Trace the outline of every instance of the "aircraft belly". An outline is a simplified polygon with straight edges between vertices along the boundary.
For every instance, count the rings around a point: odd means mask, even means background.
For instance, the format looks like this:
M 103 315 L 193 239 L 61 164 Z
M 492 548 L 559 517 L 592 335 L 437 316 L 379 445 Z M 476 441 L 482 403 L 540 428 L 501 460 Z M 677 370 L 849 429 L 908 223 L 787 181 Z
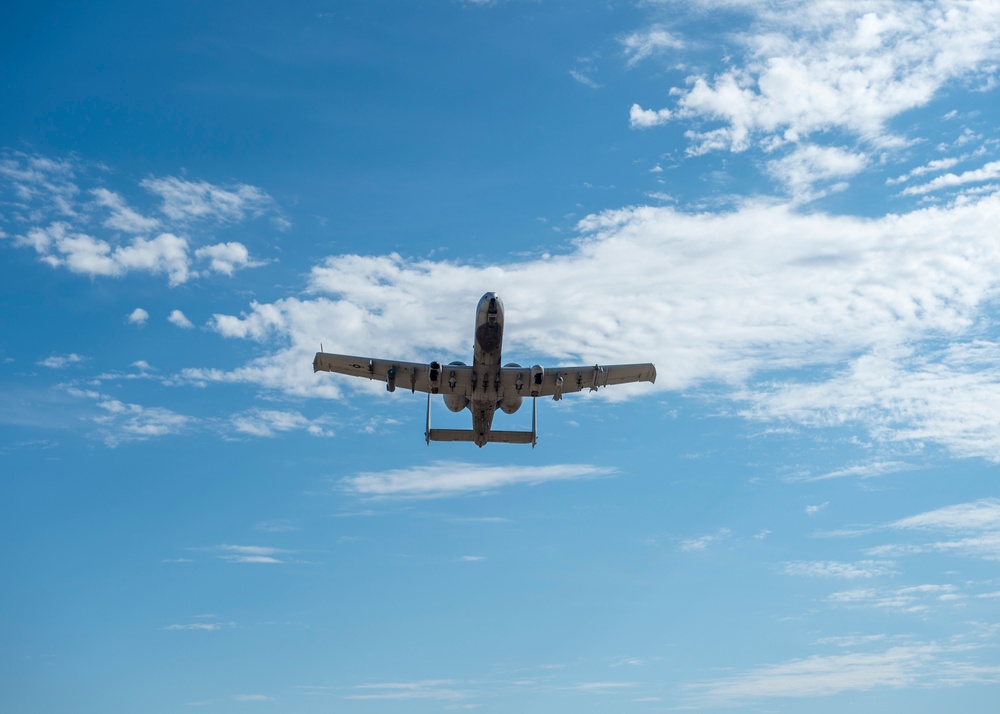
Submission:
M 473 422 L 473 430 L 475 434 L 474 440 L 477 445 L 482 446 L 489 441 L 489 436 L 496 407 L 496 403 L 494 399 L 488 399 L 484 400 L 475 400 L 470 403 L 470 408 L 472 412 Z

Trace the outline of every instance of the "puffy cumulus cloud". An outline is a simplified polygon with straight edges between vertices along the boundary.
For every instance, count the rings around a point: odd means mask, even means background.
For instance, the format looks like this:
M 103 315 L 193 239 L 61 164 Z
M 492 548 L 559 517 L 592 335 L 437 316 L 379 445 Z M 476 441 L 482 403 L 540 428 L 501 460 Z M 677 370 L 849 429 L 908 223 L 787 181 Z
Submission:
M 238 242 L 228 242 L 203 247 L 195 250 L 195 258 L 210 260 L 210 269 L 228 276 L 233 274 L 235 270 L 247 267 L 263 265 L 262 262 L 252 261 L 248 250 L 244 245 Z
M 136 237 L 124 245 L 112 246 L 109 242 L 81 232 L 77 232 L 66 222 L 56 222 L 44 227 L 30 229 L 26 234 L 15 239 L 16 244 L 33 248 L 41 257 L 41 261 L 53 267 L 64 267 L 75 273 L 91 276 L 119 277 L 131 271 L 166 274 L 171 285 L 177 285 L 186 282 L 190 278 L 188 246 L 187 240 L 169 233 L 163 233 L 152 239 Z
M 375 497 L 443 497 L 485 492 L 513 485 L 536 485 L 546 482 L 613 475 L 614 469 L 583 464 L 563 464 L 543 466 L 492 466 L 459 462 L 438 461 L 425 466 L 379 472 L 365 472 L 343 479 L 340 484 L 346 491 L 360 495 Z
M 692 75 L 686 88 L 673 88 L 677 103 L 671 114 L 678 120 L 721 122 L 722 127 L 690 130 L 692 154 L 721 149 L 743 151 L 760 139 L 770 146 L 836 128 L 847 131 L 866 141 L 885 146 L 900 143 L 886 128 L 890 119 L 926 103 L 948 83 L 961 78 L 994 72 L 1000 55 L 1000 6 L 994 2 L 963 2 L 955 0 L 858 0 L 854 2 L 815 2 L 811 0 L 780 0 L 768 3 L 732 2 L 724 4 L 751 14 L 749 30 L 734 36 L 741 46 L 741 63 L 714 76 Z M 710 4 L 716 12 L 720 3 Z
M 126 317 L 126 321 L 130 324 L 134 324 L 142 327 L 148 320 L 150 314 L 142 308 L 136 308 Z
M 194 325 L 180 309 L 173 309 L 167 318 L 168 322 L 183 329 L 193 329 Z
M 93 168 L 79 162 L 57 161 L 39 156 L 8 152 L 0 154 L 0 200 L 14 209 L 0 216 L 0 225 L 9 224 L 14 245 L 36 251 L 42 263 L 92 277 L 119 277 L 129 273 L 165 274 L 172 287 L 209 272 L 232 275 L 235 271 L 264 264 L 253 259 L 246 245 L 235 240 L 199 246 L 200 225 L 209 220 L 217 231 L 244 220 L 267 216 L 283 230 L 288 226 L 269 196 L 260 189 L 244 184 L 222 186 L 170 177 L 145 179 L 139 185 L 159 200 L 160 217 L 152 217 L 130 206 L 121 193 L 104 186 L 86 189 L 80 185 L 92 180 Z M 0 230 L 0 237 L 8 237 L 8 231 Z M 196 269 L 198 263 L 205 263 L 205 269 Z
M 638 104 L 633 104 L 630 109 L 629 118 L 631 128 L 645 129 L 665 124 L 669 122 L 672 116 L 672 112 L 668 109 L 652 110 L 643 108 Z

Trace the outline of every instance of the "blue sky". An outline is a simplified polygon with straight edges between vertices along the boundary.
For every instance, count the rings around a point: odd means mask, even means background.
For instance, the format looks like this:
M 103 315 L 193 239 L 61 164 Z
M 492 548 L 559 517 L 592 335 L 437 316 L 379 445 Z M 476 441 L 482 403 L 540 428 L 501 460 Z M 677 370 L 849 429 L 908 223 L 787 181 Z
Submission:
M 1000 678 L 1000 411 L 998 296 L 1000 285 L 1000 142 L 995 117 L 1000 66 L 1000 2 L 989 0 L 530 2 L 239 3 L 16 3 L 0 13 L 0 509 L 4 547 L 0 551 L 0 705 L 12 712 L 654 712 L 679 710 L 770 712 L 994 712 Z M 539 403 L 539 447 L 423 443 L 424 398 L 310 369 L 315 350 L 422 361 L 470 359 L 475 303 L 489 289 L 506 300 L 505 359 L 528 364 L 655 362 L 658 382 Z M 525 428 L 530 414 L 497 415 L 498 428 Z M 468 426 L 437 404 L 436 426 Z

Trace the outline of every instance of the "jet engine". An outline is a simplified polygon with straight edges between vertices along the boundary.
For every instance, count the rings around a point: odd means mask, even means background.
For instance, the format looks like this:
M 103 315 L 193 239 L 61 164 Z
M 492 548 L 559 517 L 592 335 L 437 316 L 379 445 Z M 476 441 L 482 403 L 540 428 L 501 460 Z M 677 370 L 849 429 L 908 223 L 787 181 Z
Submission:
M 450 395 L 446 394 L 444 397 L 444 403 L 449 410 L 453 412 L 460 412 L 468 406 L 469 402 L 468 398 L 461 394 Z
M 508 396 L 497 402 L 497 406 L 506 414 L 513 414 L 519 409 L 523 400 L 522 396 L 514 395 L 512 396 Z
M 469 399 L 463 394 L 453 393 L 449 394 L 445 393 L 443 398 L 446 406 L 452 412 L 459 412 L 466 408 L 469 404 Z M 449 370 L 447 366 L 441 370 L 440 379 L 443 385 L 447 385 L 453 391 L 457 383 L 455 370 Z M 448 366 L 468 366 L 460 361 L 450 362 Z

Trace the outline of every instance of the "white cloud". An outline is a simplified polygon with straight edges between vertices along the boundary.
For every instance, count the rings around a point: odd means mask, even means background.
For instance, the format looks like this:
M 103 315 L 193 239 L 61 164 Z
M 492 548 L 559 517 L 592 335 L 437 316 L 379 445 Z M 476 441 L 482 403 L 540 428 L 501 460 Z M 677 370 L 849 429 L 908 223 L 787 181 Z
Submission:
M 212 623 L 173 624 L 162 628 L 168 631 L 217 631 L 227 629 L 232 629 L 238 625 L 234 622 L 214 622 Z
M 598 89 L 603 86 L 595 81 L 582 71 L 574 69 L 569 72 L 572 78 L 578 82 L 593 89 Z
M 203 181 L 190 181 L 176 177 L 144 179 L 139 185 L 162 200 L 160 211 L 173 221 L 184 221 L 194 219 L 207 219 L 223 222 L 239 221 L 250 215 L 260 215 L 272 206 L 273 200 L 259 188 L 245 184 L 223 187 Z
M 931 681 L 941 682 L 946 676 L 945 669 L 952 670 L 956 667 L 941 660 L 941 646 L 920 644 L 896 647 L 880 652 L 814 656 L 778 664 L 766 665 L 738 674 L 688 688 L 694 699 L 707 706 L 730 705 L 762 698 L 807 697 L 830 696 L 847 692 L 864 692 L 879 688 L 901 688 Z
M 919 166 L 900 176 L 895 178 L 888 179 L 886 183 L 892 185 L 905 182 L 914 177 L 945 170 L 959 163 L 961 159 L 957 157 L 951 157 L 943 159 L 933 160 L 923 165 Z
M 318 423 L 305 417 L 300 412 L 275 410 L 255 409 L 232 417 L 231 422 L 238 432 L 254 436 L 269 437 L 282 433 L 298 430 L 304 430 L 315 436 L 332 436 L 333 434 Z
M 145 407 L 139 404 L 127 403 L 102 395 L 97 395 L 97 404 L 105 413 L 92 420 L 102 426 L 106 434 L 104 440 L 107 445 L 113 447 L 125 442 L 141 440 L 179 433 L 192 423 L 193 419 L 161 407 Z
M 797 141 L 812 134 L 838 128 L 881 146 L 900 143 L 886 127 L 892 118 L 929 102 L 949 81 L 991 71 L 1000 56 L 1000 10 L 991 2 L 857 0 L 853 2 L 814 2 L 810 0 L 785 0 L 773 3 L 731 3 L 752 14 L 752 25 L 746 32 L 732 35 L 742 46 L 742 66 L 735 66 L 712 77 L 697 74 L 689 77 L 687 88 L 675 88 L 676 108 L 672 110 L 673 119 L 722 122 L 722 128 L 690 130 L 693 154 L 723 148 L 741 152 L 754 142 Z
M 731 531 L 727 528 L 721 528 L 715 533 L 693 538 L 682 540 L 678 548 L 684 552 L 698 552 L 706 550 L 711 546 L 728 538 Z
M 1000 498 L 986 498 L 977 501 L 942 508 L 901 519 L 890 524 L 892 528 L 903 529 L 936 530 L 959 532 L 986 530 L 1000 530 Z
M 191 270 L 192 260 L 206 260 L 211 271 L 231 275 L 239 269 L 264 265 L 251 259 L 249 251 L 241 242 L 231 241 L 198 247 L 197 232 L 192 219 L 208 219 L 217 224 L 228 224 L 268 215 L 279 229 L 288 229 L 288 221 L 278 214 L 272 199 L 260 189 L 249 185 L 219 186 L 202 181 L 189 181 L 174 177 L 148 179 L 139 184 L 159 199 L 163 218 L 152 218 L 129 206 L 121 193 L 103 186 L 82 190 L 79 184 L 93 179 L 94 168 L 70 161 L 59 162 L 43 157 L 10 152 L 0 153 L 0 192 L 6 187 L 5 201 L 14 206 L 18 233 L 13 244 L 38 252 L 41 263 L 91 277 L 120 277 L 129 273 L 166 274 L 171 285 L 179 285 L 200 274 Z M 100 171 L 100 182 L 108 178 L 106 170 Z
M 858 589 L 836 592 L 830 595 L 827 600 L 832 603 L 849 607 L 867 607 L 886 610 L 891 610 L 913 614 L 922 614 L 931 610 L 934 605 L 959 599 L 956 586 L 948 584 L 925 584 L 914 586 L 907 586 L 895 588 L 878 588 Z
M 632 68 L 641 61 L 655 54 L 662 53 L 669 50 L 679 50 L 685 48 L 685 41 L 658 25 L 645 30 L 628 34 L 620 39 L 624 53 L 627 58 L 627 65 Z
M 806 505 L 805 511 L 807 515 L 814 515 L 828 506 L 830 502 L 825 502 L 821 504 L 811 505 Z
M 1000 560 L 1000 499 L 986 498 L 974 502 L 945 507 L 894 521 L 887 527 L 898 530 L 938 533 L 943 534 L 937 539 L 924 542 L 911 542 L 904 544 L 888 544 L 866 549 L 869 554 L 883 556 L 902 556 L 929 553 L 943 553 L 992 560 Z
M 195 250 L 195 257 L 201 259 L 209 259 L 211 270 L 230 276 L 238 269 L 262 265 L 263 263 L 250 260 L 249 250 L 242 244 L 238 242 L 228 242 L 203 247 Z
M 129 207 L 120 195 L 105 188 L 99 188 L 90 191 L 95 197 L 97 204 L 110 209 L 111 215 L 104 221 L 104 225 L 109 228 L 127 233 L 140 234 L 150 233 L 160 227 L 160 220 L 143 216 Z
M 238 694 L 231 697 L 234 701 L 247 702 L 256 702 L 273 701 L 275 698 L 261 694 Z
M 614 469 L 583 464 L 575 464 L 540 466 L 495 466 L 456 462 L 437 461 L 428 465 L 382 472 L 363 472 L 340 481 L 345 490 L 364 496 L 423 497 L 442 497 L 484 492 L 515 485 L 536 485 L 546 482 L 613 475 Z
M 966 171 L 961 174 L 948 173 L 938 177 L 924 184 L 908 187 L 903 191 L 903 195 L 919 195 L 939 190 L 961 186 L 971 183 L 980 183 L 1000 178 L 1000 161 L 994 161 L 986 164 L 978 169 Z
M 848 368 L 821 383 L 777 383 L 745 395 L 754 405 L 743 414 L 752 418 L 778 419 L 817 426 L 834 426 L 852 422 L 863 424 L 878 440 L 920 443 L 928 439 L 944 445 L 956 456 L 976 456 L 1000 462 L 1000 412 L 992 407 L 1000 397 L 1000 371 L 994 358 L 1000 346 L 980 342 L 969 344 L 954 344 L 943 352 L 920 355 L 887 350 L 853 359 Z M 822 476 L 828 478 L 849 474 L 843 470 Z M 884 472 L 896 470 L 889 461 Z
M 450 700 L 462 699 L 471 695 L 468 691 L 456 688 L 459 683 L 452 680 L 421 680 L 423 681 L 378 683 L 362 685 L 353 688 L 356 693 L 345 695 L 345 699 L 358 700 L 409 700 L 413 699 Z
M 638 104 L 633 104 L 630 108 L 630 127 L 635 128 L 644 129 L 666 124 L 672 117 L 672 112 L 667 109 L 654 110 L 648 109 L 644 109 Z
M 182 311 L 178 309 L 172 310 L 167 319 L 170 323 L 183 329 L 193 329 L 194 325 L 185 315 Z
M 797 201 L 811 200 L 820 197 L 824 192 L 813 189 L 817 183 L 844 179 L 859 173 L 865 168 L 867 160 L 863 153 L 852 153 L 836 147 L 823 147 L 807 144 L 798 146 L 783 158 L 770 161 L 768 165 L 768 172 L 786 186 L 790 195 Z
M 126 319 L 129 324 L 134 324 L 142 327 L 147 321 L 149 317 L 149 313 L 142 308 L 137 308 L 128 315 Z
M 244 315 L 214 315 L 210 327 L 225 336 L 278 345 L 274 351 L 235 370 L 191 369 L 184 373 L 190 380 L 249 382 L 303 396 L 338 397 L 344 390 L 369 389 L 369 383 L 311 373 L 312 357 L 322 341 L 327 351 L 425 361 L 469 358 L 467 340 L 472 307 L 485 289 L 499 290 L 506 305 L 505 356 L 524 362 L 607 363 L 648 360 L 660 365 L 656 386 L 606 392 L 612 398 L 710 383 L 740 384 L 765 371 L 786 370 L 796 381 L 759 383 L 738 392 L 747 418 L 825 426 L 859 424 L 881 440 L 935 441 L 959 455 L 1000 459 L 1000 344 L 962 340 L 975 333 L 1000 282 L 1000 243 L 993 238 L 1000 221 L 1000 195 L 870 219 L 798 213 L 786 205 L 749 204 L 726 214 L 690 214 L 668 207 L 635 207 L 593 215 L 580 222 L 581 236 L 565 254 L 485 266 L 387 256 L 342 255 L 328 258 L 312 270 L 309 289 L 315 296 L 252 304 Z M 953 339 L 949 348 L 930 353 L 921 343 Z M 883 459 L 881 472 L 892 470 L 898 462 Z M 566 285 L 587 285 L 587 290 L 566 290 Z M 871 474 L 875 464 L 859 467 Z
M 41 256 L 41 261 L 53 267 L 64 267 L 72 272 L 92 276 L 119 277 L 130 271 L 139 271 L 157 274 L 167 274 L 171 285 L 177 285 L 186 281 L 189 277 L 188 245 L 186 240 L 169 233 L 163 233 L 150 240 L 140 237 L 133 238 L 129 244 L 113 247 L 109 242 L 81 232 L 75 232 L 66 222 L 55 222 L 44 228 L 32 228 L 24 235 L 16 239 L 17 244 L 35 249 Z
M 285 562 L 278 557 L 293 552 L 286 550 L 272 547 L 223 544 L 209 549 L 221 553 L 218 557 L 229 562 L 245 564 L 279 564 Z
M 812 577 L 829 577 L 849 579 L 868 578 L 896 574 L 895 564 L 890 561 L 865 560 L 853 563 L 848 563 L 833 561 L 803 561 L 786 563 L 785 573 L 791 575 L 800 575 Z
M 52 355 L 36 363 L 42 366 L 53 369 L 62 369 L 69 365 L 83 362 L 86 359 L 79 354 L 72 353 L 61 355 Z
M 858 464 L 815 475 L 807 475 L 789 479 L 796 481 L 815 481 L 845 477 L 870 478 L 913 468 L 912 464 L 896 461 L 874 461 L 866 463 Z

